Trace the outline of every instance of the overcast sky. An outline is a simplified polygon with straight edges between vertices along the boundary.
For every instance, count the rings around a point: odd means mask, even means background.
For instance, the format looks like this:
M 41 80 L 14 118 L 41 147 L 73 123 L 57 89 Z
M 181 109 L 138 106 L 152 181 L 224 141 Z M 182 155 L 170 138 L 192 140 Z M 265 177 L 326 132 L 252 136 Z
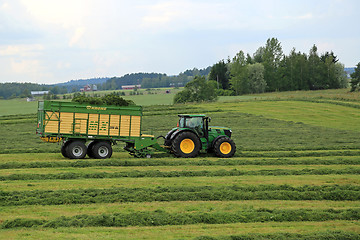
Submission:
M 288 54 L 293 47 L 299 51 L 308 53 L 312 45 L 316 43 L 319 53 L 332 50 L 346 67 L 354 67 L 360 60 L 360 0 L 280 0 L 276 1 L 264 0 L 170 0 L 136 0 L 132 1 L 112 0 L 0 0 L 0 82 L 56 83 L 85 78 L 121 76 L 127 73 L 144 72 L 156 72 L 174 75 L 187 69 L 204 68 L 230 56 L 231 58 L 241 50 L 252 55 L 258 47 L 264 46 L 268 38 L 275 37 L 281 42 L 284 53 Z

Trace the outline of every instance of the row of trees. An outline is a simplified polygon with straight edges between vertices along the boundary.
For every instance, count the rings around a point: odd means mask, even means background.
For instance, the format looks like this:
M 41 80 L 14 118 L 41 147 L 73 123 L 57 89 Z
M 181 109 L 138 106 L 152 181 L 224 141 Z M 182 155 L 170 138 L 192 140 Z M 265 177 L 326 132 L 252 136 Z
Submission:
M 339 63 L 337 58 L 332 51 L 319 55 L 315 44 L 310 50 L 309 54 L 298 52 L 293 48 L 289 55 L 285 55 L 282 50 L 281 44 L 275 37 L 267 40 L 266 45 L 257 49 L 253 56 L 246 54 L 242 51 L 236 54 L 232 60 L 228 59 L 227 62 L 221 60 L 212 67 L 209 76 L 209 80 L 216 81 L 220 88 L 226 90 L 232 90 L 235 95 L 276 91 L 311 90 L 345 88 L 348 84 L 343 64 Z
M 0 83 L 0 99 L 4 99 L 19 98 L 17 97 L 23 98 L 30 97 L 31 95 L 31 91 L 50 91 L 51 94 L 62 94 L 67 93 L 67 89 L 64 87 L 54 86 L 48 85 L 44 85 L 29 83 Z
M 99 86 L 98 90 L 114 90 L 121 89 L 121 86 L 126 85 L 136 85 L 141 84 L 143 88 L 153 88 L 166 87 L 170 87 L 175 86 L 173 87 L 185 86 L 189 82 L 194 79 L 194 76 L 206 76 L 209 74 L 211 67 L 203 69 L 198 69 L 196 68 L 189 70 L 184 71 L 184 72 L 174 76 L 167 76 L 166 74 L 156 73 L 137 73 L 127 74 L 121 77 L 115 77 L 108 80 L 106 82 Z
M 42 85 L 30 83 L 0 83 L 0 99 L 7 99 L 19 97 L 27 97 L 31 95 L 31 91 L 44 91 L 49 90 L 49 87 L 45 85 Z
M 174 98 L 174 103 L 182 103 L 186 102 L 215 100 L 217 95 L 239 95 L 253 93 L 280 91 L 308 90 L 331 89 L 344 88 L 348 87 L 348 81 L 344 69 L 344 65 L 340 63 L 333 52 L 326 52 L 320 55 L 315 44 L 310 50 L 309 54 L 298 52 L 293 48 L 288 56 L 284 54 L 280 43 L 275 37 L 267 40 L 266 45 L 258 48 L 252 56 L 247 53 L 245 57 L 244 51 L 239 51 L 232 59 L 228 58 L 227 62 L 222 60 L 213 65 L 208 76 L 209 81 L 205 81 L 205 78 L 197 77 L 186 85 L 184 90 L 178 93 Z M 353 90 L 359 87 L 360 81 L 352 81 Z M 354 79 L 357 72 L 360 77 L 360 72 L 356 71 L 353 75 Z
M 190 87 L 192 83 L 188 85 L 196 76 L 201 76 L 206 77 L 210 80 L 208 85 L 215 88 L 215 94 L 220 95 L 236 95 L 276 91 L 309 90 L 344 88 L 348 86 L 344 65 L 340 63 L 333 52 L 326 52 L 319 55 L 316 45 L 313 45 L 308 54 L 299 52 L 294 49 L 287 55 L 284 54 L 280 43 L 275 37 L 267 40 L 265 45 L 258 48 L 252 56 L 248 53 L 245 55 L 244 51 L 239 51 L 232 59 L 228 58 L 227 61 L 222 60 L 210 67 L 200 70 L 196 68 L 186 71 L 175 76 L 167 76 L 166 74 L 154 73 L 139 73 L 127 74 L 121 77 L 115 77 L 107 80 L 104 84 L 98 85 L 98 90 L 113 90 L 120 89 L 124 85 L 134 85 L 141 84 L 143 88 L 149 88 L 186 86 Z M 43 91 L 48 90 L 53 94 L 63 94 L 69 91 L 68 87 L 64 86 L 55 86 L 26 83 L 6 83 L 0 85 L 0 98 L 26 97 L 30 95 L 30 91 Z M 353 92 L 359 88 L 359 84 L 356 79 L 351 82 Z M 72 91 L 78 91 L 75 87 Z
M 102 84 L 97 84 L 99 90 L 115 90 L 122 89 L 121 86 L 126 85 L 136 85 L 141 84 L 143 88 L 173 87 L 184 86 L 189 82 L 197 75 L 204 76 L 209 74 L 211 67 L 200 69 L 195 68 L 191 70 L 187 70 L 184 72 L 174 76 L 167 76 L 166 74 L 156 73 L 137 73 L 127 74 L 121 77 L 114 77 L 106 80 L 106 82 Z M 73 80 L 68 83 L 55 85 L 44 85 L 29 83 L 0 83 L 0 99 L 7 99 L 21 97 L 31 97 L 31 91 L 51 91 L 45 99 L 57 99 L 57 94 L 65 94 L 71 92 L 76 92 L 87 83 L 95 83 L 101 80 L 105 80 L 105 78 L 92 79 L 84 80 Z

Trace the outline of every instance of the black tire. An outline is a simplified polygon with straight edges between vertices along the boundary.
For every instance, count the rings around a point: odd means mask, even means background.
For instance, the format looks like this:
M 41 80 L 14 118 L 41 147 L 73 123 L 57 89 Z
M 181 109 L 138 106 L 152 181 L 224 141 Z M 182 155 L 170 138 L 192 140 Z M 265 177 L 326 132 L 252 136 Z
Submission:
M 183 157 L 187 158 L 192 157 L 196 157 L 199 153 L 201 148 L 201 144 L 200 140 L 197 135 L 191 132 L 181 132 L 173 139 L 172 144 L 172 149 L 176 157 Z
M 101 159 L 110 158 L 112 155 L 112 148 L 110 143 L 106 141 L 99 141 L 101 142 L 96 142 L 92 148 L 92 155 L 97 159 Z
M 90 158 L 95 158 L 94 154 L 93 156 L 93 151 L 92 149 L 96 142 L 95 141 L 91 141 L 87 146 L 87 154 L 89 157 Z
M 76 140 L 68 144 L 66 148 L 66 153 L 68 157 L 68 158 L 73 159 L 80 159 L 84 158 L 87 152 L 87 148 L 84 143 L 84 141 L 80 141 Z
M 164 145 L 167 146 L 172 146 L 172 142 L 171 138 L 172 134 L 177 130 L 170 130 L 166 135 L 164 138 Z
M 67 147 L 70 142 L 68 141 L 67 141 L 63 143 L 61 147 L 61 152 L 62 154 L 65 158 L 69 158 L 67 154 Z
M 234 141 L 228 137 L 222 137 L 215 141 L 213 148 L 214 152 L 217 157 L 226 158 L 228 158 L 233 157 L 236 151 L 236 147 Z

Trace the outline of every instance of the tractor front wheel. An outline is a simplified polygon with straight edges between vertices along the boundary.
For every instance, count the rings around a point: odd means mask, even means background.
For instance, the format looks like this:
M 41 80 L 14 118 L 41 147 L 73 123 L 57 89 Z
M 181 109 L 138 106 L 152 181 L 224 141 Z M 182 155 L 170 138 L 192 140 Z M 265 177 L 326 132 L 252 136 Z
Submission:
M 199 153 L 201 147 L 201 143 L 198 137 L 194 133 L 190 132 L 183 132 L 178 134 L 172 142 L 172 149 L 176 157 L 183 157 L 187 158 L 192 157 L 196 157 Z
M 215 141 L 213 148 L 214 152 L 217 157 L 228 158 L 233 157 L 236 151 L 236 147 L 234 141 L 228 137 L 222 137 L 219 139 Z

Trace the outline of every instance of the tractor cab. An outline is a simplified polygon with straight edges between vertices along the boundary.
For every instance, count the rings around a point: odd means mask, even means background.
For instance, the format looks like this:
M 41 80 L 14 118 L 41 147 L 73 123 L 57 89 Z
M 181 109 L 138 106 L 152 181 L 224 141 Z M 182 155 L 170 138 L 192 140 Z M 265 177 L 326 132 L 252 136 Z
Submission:
M 187 129 L 191 129 L 195 131 L 200 137 L 204 137 L 207 138 L 208 134 L 208 123 L 210 122 L 210 118 L 209 118 L 202 114 L 196 114 L 198 115 L 192 114 L 188 115 L 182 114 L 179 115 L 179 121 L 177 126 L 178 128 Z

